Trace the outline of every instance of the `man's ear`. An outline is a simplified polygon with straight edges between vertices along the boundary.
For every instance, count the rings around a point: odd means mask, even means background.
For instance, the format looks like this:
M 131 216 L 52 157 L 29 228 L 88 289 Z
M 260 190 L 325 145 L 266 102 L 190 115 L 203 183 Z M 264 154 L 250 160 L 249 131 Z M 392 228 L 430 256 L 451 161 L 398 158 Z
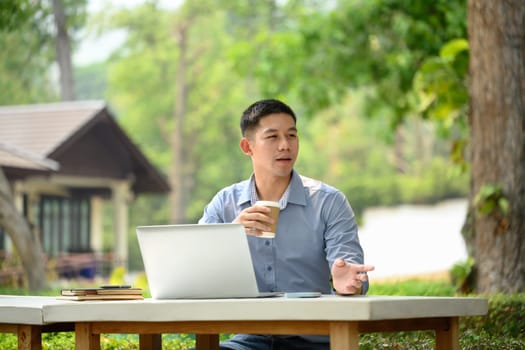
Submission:
M 242 137 L 240 141 L 240 147 L 243 153 L 250 156 L 252 155 L 251 145 L 249 140 L 245 137 Z

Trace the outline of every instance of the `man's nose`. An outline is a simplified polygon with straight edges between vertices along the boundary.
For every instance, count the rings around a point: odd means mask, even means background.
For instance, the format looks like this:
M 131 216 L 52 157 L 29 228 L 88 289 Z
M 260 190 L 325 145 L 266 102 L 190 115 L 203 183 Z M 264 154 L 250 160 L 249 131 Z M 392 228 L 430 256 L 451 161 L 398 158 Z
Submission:
M 280 140 L 279 145 L 279 149 L 282 150 L 286 150 L 290 148 L 290 144 L 289 140 L 285 137 L 281 137 Z

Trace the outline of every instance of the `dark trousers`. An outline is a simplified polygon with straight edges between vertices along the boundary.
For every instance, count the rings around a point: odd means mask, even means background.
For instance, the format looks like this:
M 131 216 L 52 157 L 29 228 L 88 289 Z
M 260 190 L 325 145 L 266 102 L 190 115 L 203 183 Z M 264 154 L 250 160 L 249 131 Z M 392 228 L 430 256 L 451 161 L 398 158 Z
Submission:
M 329 346 L 328 337 L 320 337 L 284 336 L 261 335 L 243 334 L 237 334 L 231 339 L 220 344 L 220 349 L 223 350 L 329 350 Z

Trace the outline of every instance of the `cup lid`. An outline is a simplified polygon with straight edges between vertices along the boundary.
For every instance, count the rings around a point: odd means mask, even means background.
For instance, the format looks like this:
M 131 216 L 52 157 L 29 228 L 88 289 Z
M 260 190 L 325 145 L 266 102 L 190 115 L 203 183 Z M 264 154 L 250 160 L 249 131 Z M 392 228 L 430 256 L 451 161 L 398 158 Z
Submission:
M 279 207 L 280 209 L 280 205 L 279 202 L 273 201 L 266 201 L 260 200 L 255 203 L 257 205 L 268 206 Z

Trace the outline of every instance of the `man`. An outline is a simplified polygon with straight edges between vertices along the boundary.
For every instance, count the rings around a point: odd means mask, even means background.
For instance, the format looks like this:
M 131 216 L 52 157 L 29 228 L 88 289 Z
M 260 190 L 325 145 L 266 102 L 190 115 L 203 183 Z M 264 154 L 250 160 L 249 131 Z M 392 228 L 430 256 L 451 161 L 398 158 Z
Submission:
M 278 100 L 270 99 L 256 102 L 243 111 L 240 124 L 242 135 L 240 146 L 243 153 L 251 158 L 254 173 L 249 179 L 221 190 L 206 207 L 199 223 L 224 223 L 233 222 L 243 224 L 247 233 L 258 286 L 261 292 L 281 291 L 286 292 L 317 291 L 325 294 L 335 292 L 342 295 L 365 294 L 368 288 L 366 272 L 373 270 L 373 266 L 363 264 L 363 252 L 359 242 L 354 214 L 344 195 L 340 191 L 321 182 L 299 175 L 293 168 L 299 152 L 299 140 L 295 114 L 290 107 Z M 237 334 L 229 341 L 221 343 L 221 349 L 247 350 L 294 349 L 329 349 L 329 337 L 313 336 L 273 336 Z M 260 237 L 263 231 L 269 231 L 272 220 L 267 207 L 255 205 L 257 200 L 278 201 L 281 208 L 276 235 L 274 239 Z

